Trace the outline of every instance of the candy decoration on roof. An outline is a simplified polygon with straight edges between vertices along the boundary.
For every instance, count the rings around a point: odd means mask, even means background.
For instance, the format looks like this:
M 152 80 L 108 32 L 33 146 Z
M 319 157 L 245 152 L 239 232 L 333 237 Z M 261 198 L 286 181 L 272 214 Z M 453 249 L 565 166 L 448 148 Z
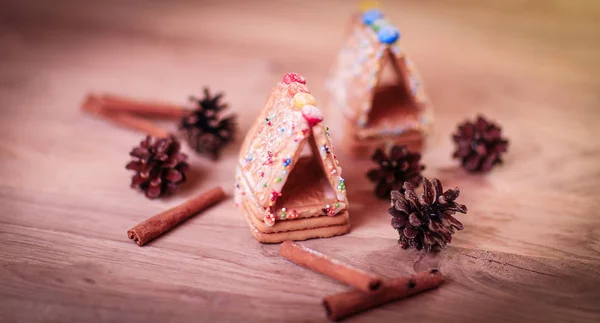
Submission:
M 312 105 L 305 105 L 302 109 L 302 114 L 308 123 L 310 127 L 312 127 L 317 124 L 321 122 L 323 119 L 323 115 L 320 109 Z
M 316 99 L 309 93 L 304 93 L 300 92 L 300 93 L 295 94 L 293 98 L 294 108 L 297 110 L 302 110 L 303 106 L 309 105 L 316 106 Z
M 284 75 L 283 80 L 283 81 L 285 84 L 296 83 L 306 84 L 306 82 L 305 78 L 296 73 L 288 73 Z
M 383 25 L 377 32 L 378 39 L 383 43 L 388 44 L 392 44 L 398 40 L 400 36 L 399 32 L 394 26 L 388 25 Z
M 370 10 L 375 9 L 379 9 L 381 6 L 380 2 L 375 0 L 365 0 L 360 3 L 360 10 L 364 12 Z
M 379 19 L 383 18 L 383 16 L 382 12 L 377 9 L 371 9 L 369 10 L 364 12 L 362 16 L 362 19 L 363 23 L 370 25 L 371 24 L 375 21 Z
M 369 24 L 374 31 L 377 32 L 382 28 L 386 26 L 392 26 L 386 19 L 382 18 L 374 21 L 373 23 Z
M 398 29 L 385 19 L 383 15 L 380 10 L 374 9 L 365 11 L 362 15 L 362 22 L 367 25 L 371 27 L 376 33 L 379 41 L 385 44 L 393 44 L 399 39 L 400 35 Z

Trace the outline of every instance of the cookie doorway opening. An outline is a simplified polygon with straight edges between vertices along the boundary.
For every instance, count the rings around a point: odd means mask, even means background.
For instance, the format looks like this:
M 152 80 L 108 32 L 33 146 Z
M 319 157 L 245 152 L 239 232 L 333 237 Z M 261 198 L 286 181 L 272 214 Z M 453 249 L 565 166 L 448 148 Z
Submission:
M 382 66 L 377 83 L 373 91 L 371 109 L 368 115 L 367 127 L 371 128 L 388 129 L 392 131 L 399 125 L 405 124 L 408 120 L 415 119 L 418 114 L 418 107 L 412 94 L 410 87 L 403 76 L 405 73 L 396 59 L 393 54 L 389 53 L 383 57 Z
M 329 182 L 323 170 L 318 152 L 314 151 L 311 146 L 315 144 L 314 139 L 311 134 L 310 142 L 306 143 L 300 153 L 300 157 L 291 170 L 288 178 L 281 192 L 282 196 L 276 200 L 275 209 L 277 214 L 295 209 L 300 211 L 307 216 L 317 216 L 322 215 L 322 209 L 325 204 L 335 203 L 335 193 Z

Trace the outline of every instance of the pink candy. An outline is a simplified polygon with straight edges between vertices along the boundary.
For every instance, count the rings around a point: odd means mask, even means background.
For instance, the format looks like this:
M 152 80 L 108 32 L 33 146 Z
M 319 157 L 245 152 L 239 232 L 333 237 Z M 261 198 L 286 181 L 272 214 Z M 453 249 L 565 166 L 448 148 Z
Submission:
M 311 127 L 319 123 L 323 120 L 323 115 L 320 109 L 314 106 L 310 105 L 305 105 L 302 109 L 301 111 L 304 118 L 305 118 L 309 125 Z
M 286 84 L 295 83 L 307 84 L 306 83 L 306 79 L 298 74 L 296 73 L 289 73 L 285 74 L 282 81 Z

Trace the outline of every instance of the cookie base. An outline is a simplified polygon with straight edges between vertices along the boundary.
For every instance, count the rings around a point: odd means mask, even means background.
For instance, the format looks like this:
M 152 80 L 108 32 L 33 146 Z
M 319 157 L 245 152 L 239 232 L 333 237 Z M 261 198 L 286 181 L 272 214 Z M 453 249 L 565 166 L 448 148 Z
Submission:
M 316 238 L 327 238 L 345 234 L 349 232 L 351 227 L 349 222 L 345 224 L 314 228 L 310 229 L 298 230 L 282 232 L 266 233 L 259 231 L 257 227 L 251 221 L 251 217 L 247 212 L 243 212 L 251 232 L 256 240 L 262 243 L 280 243 L 287 240 L 301 241 Z M 347 210 L 338 216 L 348 217 Z
M 249 219 L 258 230 L 263 233 L 271 233 L 292 231 L 316 228 L 336 225 L 340 225 L 349 223 L 349 212 L 343 211 L 334 216 L 321 215 L 321 216 L 306 218 L 300 218 L 288 220 L 279 220 L 271 227 L 267 226 L 262 219 L 262 214 L 257 214 L 256 208 L 251 207 L 251 202 L 246 199 L 243 203 L 243 212 L 249 214 Z

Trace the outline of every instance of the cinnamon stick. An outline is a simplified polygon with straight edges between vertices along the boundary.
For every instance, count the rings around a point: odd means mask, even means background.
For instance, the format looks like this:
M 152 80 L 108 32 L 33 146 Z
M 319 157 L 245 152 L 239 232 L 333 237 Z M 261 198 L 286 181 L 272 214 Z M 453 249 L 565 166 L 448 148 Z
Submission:
M 308 248 L 302 245 L 288 240 L 282 243 L 280 250 L 280 255 L 289 260 L 299 265 L 325 275 L 329 277 L 368 293 L 376 290 L 381 286 L 382 278 L 377 275 L 365 272 L 359 269 L 330 258 L 323 254 Z
M 103 108 L 108 111 L 121 112 L 125 112 L 142 115 L 156 117 L 166 118 L 179 120 L 180 119 L 189 113 L 189 111 L 183 107 L 178 105 L 166 103 L 136 100 L 114 95 L 105 94 L 99 97 Z
M 359 290 L 355 290 L 327 296 L 323 300 L 323 305 L 330 320 L 337 321 L 354 314 L 368 310 L 392 301 L 400 299 L 431 289 L 436 288 L 444 282 L 444 278 L 436 268 L 426 272 L 421 272 L 411 276 L 384 281 L 382 288 L 374 293 L 365 293 Z
M 117 112 L 105 110 L 102 105 L 101 100 L 96 96 L 92 95 L 88 95 L 82 106 L 82 110 L 113 123 L 115 123 L 128 128 L 141 131 L 155 137 L 166 137 L 171 136 L 169 132 L 157 126 L 153 123 L 128 113 L 122 112 Z
M 220 201 L 225 197 L 225 193 L 221 187 L 216 187 L 187 201 L 180 205 L 149 218 L 127 231 L 128 238 L 134 240 L 140 247 L 157 237 L 168 231 L 177 225 L 195 214 Z

